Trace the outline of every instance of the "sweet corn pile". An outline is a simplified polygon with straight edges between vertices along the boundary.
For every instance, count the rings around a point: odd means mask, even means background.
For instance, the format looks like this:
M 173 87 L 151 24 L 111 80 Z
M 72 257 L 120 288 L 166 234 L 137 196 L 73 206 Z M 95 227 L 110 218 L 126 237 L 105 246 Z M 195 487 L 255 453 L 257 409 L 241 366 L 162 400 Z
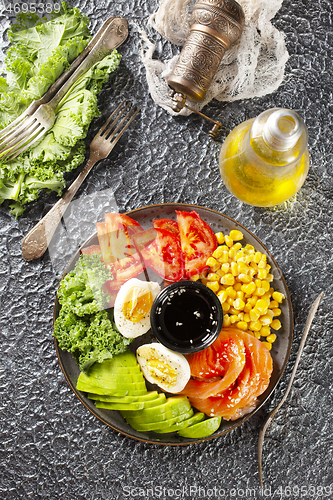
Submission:
M 272 348 L 272 344 L 276 339 L 276 334 L 271 330 L 278 331 L 281 327 L 280 319 L 276 319 L 281 313 L 279 306 L 285 297 L 282 293 L 274 290 L 270 284 L 274 278 L 270 271 L 271 267 L 267 262 L 267 257 L 248 243 L 244 248 L 240 242 L 243 238 L 242 232 L 238 230 L 232 230 L 228 236 L 220 232 L 216 234 L 219 245 L 207 262 L 210 270 L 202 275 L 192 276 L 193 280 L 200 280 L 207 286 L 216 293 L 220 300 L 224 313 L 224 326 L 232 325 L 242 330 L 252 334 L 258 339 L 262 340 L 268 349 Z

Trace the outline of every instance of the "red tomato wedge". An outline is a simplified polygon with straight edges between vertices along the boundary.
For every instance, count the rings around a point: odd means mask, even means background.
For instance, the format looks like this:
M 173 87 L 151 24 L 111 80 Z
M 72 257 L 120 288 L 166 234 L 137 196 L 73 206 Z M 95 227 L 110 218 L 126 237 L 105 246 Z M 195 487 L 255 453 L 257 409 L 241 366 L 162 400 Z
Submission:
M 251 335 L 235 328 L 223 328 L 220 335 L 232 337 L 242 340 L 245 348 L 245 363 L 244 367 L 234 382 L 229 385 L 223 392 L 207 397 L 208 391 L 206 385 L 198 389 L 196 395 L 190 396 L 189 398 L 192 405 L 199 410 L 210 416 L 220 416 L 227 420 L 235 420 L 250 412 L 255 408 L 257 401 L 257 397 L 261 395 L 268 387 L 273 367 L 271 355 L 264 344 Z M 212 388 L 216 385 L 216 381 L 211 381 Z
M 91 246 L 84 248 L 81 249 L 81 253 L 84 255 L 101 255 L 101 249 L 99 245 L 91 245 Z
M 180 240 L 180 234 L 179 227 L 177 222 L 171 219 L 154 219 L 153 222 L 153 227 L 159 229 L 163 229 L 171 232 L 177 236 Z
M 162 229 L 151 228 L 133 236 L 133 239 L 139 253 L 141 253 L 144 263 L 165 280 L 173 282 L 178 281 L 184 277 L 184 265 L 180 243 L 176 236 L 169 231 Z
M 176 211 L 178 224 L 180 232 L 181 247 L 185 257 L 185 271 L 187 276 L 190 277 L 201 272 L 208 267 L 206 264 L 208 257 L 210 257 L 218 245 L 216 237 L 209 225 L 201 219 L 199 215 L 194 211 L 190 212 Z
M 116 281 L 123 282 L 138 275 L 144 271 L 140 256 L 137 252 L 133 242 L 133 236 L 143 230 L 139 223 L 124 214 L 113 213 L 105 214 L 105 222 L 96 224 L 98 238 L 102 254 L 103 260 L 108 266 L 112 265 Z

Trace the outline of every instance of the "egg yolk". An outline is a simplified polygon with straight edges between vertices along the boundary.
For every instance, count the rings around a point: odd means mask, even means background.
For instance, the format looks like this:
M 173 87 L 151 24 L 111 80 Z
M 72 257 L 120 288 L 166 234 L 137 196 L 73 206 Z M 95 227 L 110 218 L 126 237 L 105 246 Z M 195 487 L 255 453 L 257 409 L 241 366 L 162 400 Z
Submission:
M 150 373 L 154 378 L 157 382 L 161 382 L 165 385 L 171 387 L 175 385 L 177 381 L 177 372 L 167 363 L 159 359 L 148 359 L 146 366 Z
M 126 319 L 132 322 L 138 322 L 149 315 L 153 302 L 153 296 L 151 291 L 144 289 L 140 289 L 135 287 L 130 289 L 126 296 L 125 300 L 122 307 L 122 311 Z

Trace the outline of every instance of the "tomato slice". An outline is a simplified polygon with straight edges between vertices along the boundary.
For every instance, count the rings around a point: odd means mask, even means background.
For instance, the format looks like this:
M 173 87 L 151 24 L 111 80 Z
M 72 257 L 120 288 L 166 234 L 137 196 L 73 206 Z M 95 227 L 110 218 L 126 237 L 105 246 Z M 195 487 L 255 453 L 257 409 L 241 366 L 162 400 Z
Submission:
M 116 281 L 123 282 L 138 275 L 145 269 L 133 242 L 133 236 L 138 233 L 144 231 L 138 222 L 123 214 L 113 213 L 107 213 L 105 216 L 105 222 L 96 224 L 98 238 L 102 254 L 103 260 L 108 266 L 112 266 L 115 276 Z
M 201 219 L 197 212 L 194 211 L 190 212 L 176 211 L 178 224 L 180 233 L 181 247 L 185 257 L 185 270 L 187 277 L 190 277 L 201 272 L 208 267 L 206 264 L 208 257 L 210 257 L 218 245 L 216 237 L 209 225 Z
M 171 232 L 177 236 L 180 240 L 180 234 L 179 227 L 177 222 L 171 219 L 154 219 L 153 222 L 154 228 L 163 229 Z
M 81 253 L 84 255 L 101 255 L 101 249 L 99 245 L 92 245 L 88 247 L 86 247 L 81 249 Z
M 138 234 L 133 237 L 134 242 L 146 265 L 150 267 L 156 273 L 167 281 L 171 281 L 172 282 L 181 280 L 184 276 L 184 259 L 183 261 L 180 242 L 174 234 L 164 229 L 152 228 Z

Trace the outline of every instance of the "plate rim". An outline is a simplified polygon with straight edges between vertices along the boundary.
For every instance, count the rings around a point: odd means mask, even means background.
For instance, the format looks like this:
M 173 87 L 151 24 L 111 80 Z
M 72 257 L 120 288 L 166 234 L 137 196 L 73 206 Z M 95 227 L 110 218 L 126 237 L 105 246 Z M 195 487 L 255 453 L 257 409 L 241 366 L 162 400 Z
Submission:
M 165 441 L 153 440 L 133 435 L 117 428 L 87 405 L 80 393 L 72 383 L 68 375 L 61 359 L 57 339 L 53 337 L 54 344 L 57 356 L 58 362 L 69 386 L 79 400 L 89 412 L 101 422 L 121 434 L 132 439 L 145 443 L 166 446 L 187 446 L 192 444 L 205 442 L 219 437 L 230 432 L 241 425 L 252 417 L 271 398 L 281 380 L 289 360 L 293 342 L 294 326 L 294 317 L 291 299 L 288 287 L 283 274 L 278 264 L 270 252 L 260 239 L 242 224 L 229 216 L 214 209 L 195 204 L 169 202 L 142 206 L 123 213 L 129 216 L 144 210 L 165 207 L 182 207 L 194 210 L 198 209 L 211 212 L 228 220 L 243 229 L 253 237 L 265 250 L 270 259 L 279 271 L 287 294 L 286 298 L 289 305 L 290 325 L 290 329 L 289 342 L 286 356 L 279 375 L 272 388 L 269 394 L 258 404 L 254 410 L 240 419 L 234 420 L 235 424 L 230 427 L 219 432 L 218 430 L 210 436 L 203 438 L 191 438 L 191 441 L 171 442 Z M 65 268 L 68 269 L 79 254 L 81 250 L 97 233 L 97 231 L 86 239 L 75 253 Z M 57 311 L 58 303 L 57 292 L 53 309 L 53 330 Z M 59 286 L 62 279 L 67 274 L 65 270 L 59 282 Z

